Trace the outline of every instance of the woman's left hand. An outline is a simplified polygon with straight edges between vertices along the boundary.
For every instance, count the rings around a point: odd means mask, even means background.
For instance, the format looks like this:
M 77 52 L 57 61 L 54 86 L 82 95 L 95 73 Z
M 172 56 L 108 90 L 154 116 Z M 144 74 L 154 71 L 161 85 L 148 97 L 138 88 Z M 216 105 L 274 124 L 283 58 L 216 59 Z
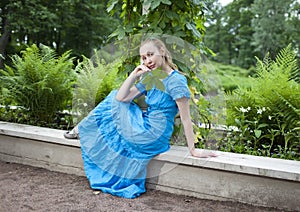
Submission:
M 194 148 L 195 149 L 191 150 L 191 155 L 195 157 L 203 158 L 216 157 L 218 157 L 216 156 L 218 155 L 213 152 L 209 150 L 198 149 Z

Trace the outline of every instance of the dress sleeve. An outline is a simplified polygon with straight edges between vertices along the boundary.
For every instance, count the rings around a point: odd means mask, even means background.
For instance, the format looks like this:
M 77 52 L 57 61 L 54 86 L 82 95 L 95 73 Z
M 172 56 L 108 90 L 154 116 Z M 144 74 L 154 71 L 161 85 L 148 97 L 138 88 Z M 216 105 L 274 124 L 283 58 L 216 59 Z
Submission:
M 146 94 L 146 86 L 141 82 L 137 82 L 139 83 L 135 84 L 136 88 L 142 93 L 140 94 Z
M 189 90 L 186 77 L 181 74 L 178 73 L 178 74 L 172 76 L 171 80 L 168 82 L 167 87 L 167 92 L 169 93 L 173 100 L 174 100 L 185 97 L 188 98 L 190 98 L 190 90 Z

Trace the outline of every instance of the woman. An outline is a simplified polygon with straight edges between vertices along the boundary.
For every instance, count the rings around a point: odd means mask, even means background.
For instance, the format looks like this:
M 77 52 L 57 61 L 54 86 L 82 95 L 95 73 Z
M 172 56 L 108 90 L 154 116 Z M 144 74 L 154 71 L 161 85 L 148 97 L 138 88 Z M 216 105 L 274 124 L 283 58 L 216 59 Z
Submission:
M 199 157 L 213 157 L 217 156 L 213 152 L 197 150 L 194 146 L 194 135 L 189 106 L 190 93 L 187 84 L 186 78 L 176 70 L 176 66 L 172 62 L 171 55 L 162 41 L 158 39 L 148 39 L 141 44 L 139 51 L 141 59 L 143 64 L 137 66 L 123 83 L 119 90 L 114 90 L 84 119 L 80 122 L 78 126 L 85 172 L 90 183 L 91 188 L 126 198 L 134 198 L 145 192 L 145 184 L 147 165 L 152 158 L 159 154 L 167 151 L 170 147 L 170 140 L 173 131 L 175 115 L 179 112 L 183 126 L 189 150 L 192 156 Z M 167 77 L 162 80 L 165 88 L 163 92 L 155 87 L 147 91 L 144 82 L 135 83 L 141 76 L 158 68 L 166 73 Z M 143 112 L 132 100 L 142 95 L 145 95 L 145 100 L 148 106 L 147 111 Z M 76 127 L 73 131 L 65 133 L 65 137 L 70 138 L 75 138 L 79 135 Z

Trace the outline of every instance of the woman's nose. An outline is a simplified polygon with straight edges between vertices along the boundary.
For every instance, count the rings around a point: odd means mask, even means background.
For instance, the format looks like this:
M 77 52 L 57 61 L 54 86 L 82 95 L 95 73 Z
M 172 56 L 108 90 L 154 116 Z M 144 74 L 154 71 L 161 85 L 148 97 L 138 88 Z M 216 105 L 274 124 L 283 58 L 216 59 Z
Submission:
M 146 58 L 146 64 L 148 65 L 152 63 L 152 62 L 151 58 L 147 57 L 149 58 Z

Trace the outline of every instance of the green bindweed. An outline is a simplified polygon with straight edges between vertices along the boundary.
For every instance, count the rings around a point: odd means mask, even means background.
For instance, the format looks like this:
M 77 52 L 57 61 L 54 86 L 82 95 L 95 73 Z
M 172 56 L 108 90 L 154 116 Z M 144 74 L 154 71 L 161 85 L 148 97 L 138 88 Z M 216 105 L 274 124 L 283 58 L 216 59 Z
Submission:
M 151 71 L 144 75 L 143 82 L 146 86 L 146 90 L 149 90 L 153 88 L 154 87 L 160 90 L 164 91 L 165 88 L 163 82 L 162 84 L 162 80 L 168 76 L 161 68 L 157 68 L 157 69 Z

